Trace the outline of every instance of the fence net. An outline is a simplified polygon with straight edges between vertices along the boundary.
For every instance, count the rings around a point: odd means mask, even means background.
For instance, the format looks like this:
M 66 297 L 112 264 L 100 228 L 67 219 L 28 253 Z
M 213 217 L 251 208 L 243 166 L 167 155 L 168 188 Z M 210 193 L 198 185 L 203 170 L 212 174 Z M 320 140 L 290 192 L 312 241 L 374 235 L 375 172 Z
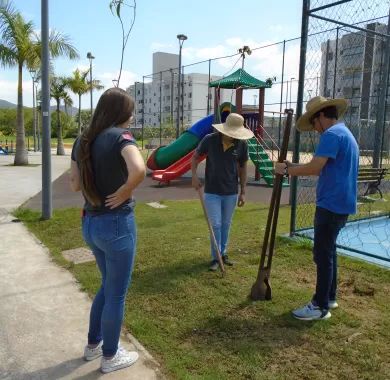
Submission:
M 390 2 L 382 0 L 354 0 L 315 12 L 314 14 L 335 21 L 331 22 L 313 17 L 309 17 L 309 30 L 307 44 L 304 91 L 304 108 L 308 99 L 316 95 L 333 98 L 347 98 L 350 106 L 344 116 L 344 121 L 355 137 L 360 147 L 360 168 L 389 168 L 390 143 L 390 118 L 388 80 L 385 61 L 386 51 L 389 46 L 387 38 L 379 34 L 387 34 L 387 26 Z M 390 178 L 388 173 L 381 181 L 379 188 L 383 194 L 379 193 L 373 184 L 363 181 L 358 183 L 358 212 L 350 220 L 367 219 L 364 223 L 352 223 L 347 234 L 341 234 L 339 244 L 363 252 L 373 250 L 381 251 L 384 257 L 390 262 L 389 231 L 388 223 L 390 194 Z M 312 177 L 302 177 L 298 179 L 296 218 L 296 232 L 312 229 L 315 207 L 315 195 L 316 179 Z M 300 162 L 305 163 L 312 159 L 319 137 L 315 132 L 309 133 L 300 134 Z M 311 0 L 311 10 L 332 3 L 335 1 Z M 378 221 L 381 216 L 388 216 L 381 225 Z M 352 25 L 369 30 L 368 32 L 355 29 Z M 367 249 L 367 238 L 374 247 Z

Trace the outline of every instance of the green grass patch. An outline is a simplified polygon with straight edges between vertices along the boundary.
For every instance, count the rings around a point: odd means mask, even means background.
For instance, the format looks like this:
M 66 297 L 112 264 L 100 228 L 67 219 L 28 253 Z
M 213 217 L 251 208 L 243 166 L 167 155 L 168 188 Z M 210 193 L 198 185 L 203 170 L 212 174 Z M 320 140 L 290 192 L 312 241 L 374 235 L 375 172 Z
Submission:
M 136 209 L 139 237 L 138 250 L 131 288 L 128 295 L 125 327 L 140 340 L 160 362 L 168 378 L 181 379 L 387 379 L 390 372 L 390 353 L 390 271 L 368 264 L 340 256 L 340 307 L 329 321 L 307 323 L 294 320 L 289 311 L 310 299 L 315 281 L 315 268 L 312 261 L 311 246 L 305 241 L 295 241 L 282 237 L 277 238 L 272 275 L 273 300 L 269 302 L 253 302 L 247 299 L 250 289 L 256 277 L 261 247 L 269 206 L 251 203 L 235 212 L 229 248 L 230 257 L 235 261 L 235 266 L 228 269 L 225 277 L 207 271 L 209 256 L 208 230 L 198 201 L 166 202 L 167 209 L 154 209 L 140 203 Z M 56 262 L 72 271 L 82 287 L 92 296 L 99 287 L 99 274 L 94 263 L 71 265 L 61 255 L 61 251 L 83 246 L 80 228 L 80 211 L 76 209 L 55 210 L 52 220 L 39 221 L 40 213 L 21 209 L 16 214 L 50 250 Z M 288 232 L 290 208 L 282 207 L 280 211 L 279 233 Z

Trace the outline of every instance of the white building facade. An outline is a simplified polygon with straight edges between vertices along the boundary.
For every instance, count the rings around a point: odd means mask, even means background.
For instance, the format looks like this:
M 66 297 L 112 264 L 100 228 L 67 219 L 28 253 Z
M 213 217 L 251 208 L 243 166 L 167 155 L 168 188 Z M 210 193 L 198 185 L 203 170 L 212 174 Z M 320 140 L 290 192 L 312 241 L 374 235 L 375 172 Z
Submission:
M 178 69 L 179 55 L 161 52 L 157 52 L 153 54 L 153 75 L 149 76 L 142 82 L 137 82 L 128 87 L 127 91 L 135 99 L 136 107 L 135 113 L 136 117 L 136 127 L 146 126 L 159 127 L 160 123 L 164 125 L 176 125 L 178 105 Z M 209 74 L 197 73 L 182 74 L 181 86 L 182 100 L 180 107 L 180 122 L 183 127 L 187 128 L 200 119 L 214 112 L 214 90 L 208 88 L 209 78 Z M 221 90 L 221 98 L 220 103 L 231 100 L 231 90 Z M 220 78 L 219 76 L 210 76 L 210 82 Z

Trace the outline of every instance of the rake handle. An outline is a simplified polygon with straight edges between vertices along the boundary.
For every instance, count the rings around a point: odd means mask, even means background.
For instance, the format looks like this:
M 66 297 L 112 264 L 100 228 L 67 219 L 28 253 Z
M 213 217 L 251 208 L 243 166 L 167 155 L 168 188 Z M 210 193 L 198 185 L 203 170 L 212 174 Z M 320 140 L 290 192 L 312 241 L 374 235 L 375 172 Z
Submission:
M 201 187 L 197 189 L 203 210 L 205 218 L 207 222 L 208 227 L 213 244 L 217 253 L 217 257 L 218 263 L 222 273 L 224 274 L 225 270 L 221 255 L 220 250 L 217 243 L 214 232 L 209 219 L 208 216 L 204 201 L 202 188 Z

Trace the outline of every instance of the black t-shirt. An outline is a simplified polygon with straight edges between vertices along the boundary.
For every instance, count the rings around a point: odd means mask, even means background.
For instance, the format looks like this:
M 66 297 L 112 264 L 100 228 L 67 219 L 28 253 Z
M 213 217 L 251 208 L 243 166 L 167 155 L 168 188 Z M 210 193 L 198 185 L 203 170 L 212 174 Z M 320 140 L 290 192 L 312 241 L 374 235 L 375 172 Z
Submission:
M 107 208 L 104 204 L 106 197 L 114 192 L 127 181 L 128 173 L 125 161 L 121 154 L 122 149 L 128 145 L 136 145 L 135 140 L 129 130 L 117 127 L 112 127 L 102 131 L 93 142 L 91 148 L 93 175 L 96 188 L 101 200 L 101 207 L 95 207 L 89 203 L 85 197 L 85 202 L 84 209 L 92 213 L 104 213 L 121 210 L 126 211 L 132 211 L 135 204 L 134 199 L 130 199 L 126 201 L 121 205 L 114 209 Z M 72 150 L 71 159 L 79 164 L 78 154 L 79 144 L 79 139 L 76 139 Z
M 248 147 L 246 141 L 240 140 L 234 140 L 233 146 L 225 151 L 223 150 L 222 135 L 218 132 L 216 132 L 205 136 L 199 144 L 196 150 L 199 155 L 207 154 L 205 176 L 205 192 L 220 195 L 232 195 L 238 193 L 238 172 L 237 163 L 242 167 L 248 159 Z

